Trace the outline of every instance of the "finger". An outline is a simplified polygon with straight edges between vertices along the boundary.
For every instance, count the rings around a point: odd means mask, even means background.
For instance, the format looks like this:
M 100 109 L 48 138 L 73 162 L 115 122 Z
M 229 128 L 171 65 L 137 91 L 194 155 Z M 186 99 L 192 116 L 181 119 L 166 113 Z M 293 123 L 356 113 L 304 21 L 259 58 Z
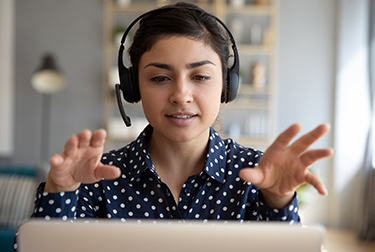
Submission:
M 327 195 L 328 193 L 328 192 L 324 184 L 317 175 L 310 171 L 307 171 L 307 173 L 305 177 L 306 182 L 310 184 L 316 188 L 318 192 L 322 195 Z
M 264 175 L 261 169 L 253 168 L 245 168 L 241 170 L 239 174 L 240 178 L 245 181 L 250 182 L 256 186 L 261 187 L 263 182 L 264 182 Z
M 64 158 L 63 158 L 62 154 L 55 154 L 50 158 L 49 162 L 51 166 L 60 166 L 63 162 Z
M 93 132 L 91 140 L 91 146 L 94 147 L 99 147 L 103 146 L 105 141 L 106 135 L 106 131 L 103 129 L 101 129 L 94 132 Z
M 95 178 L 96 176 L 97 180 L 104 179 L 109 180 L 118 178 L 121 174 L 121 173 L 120 169 L 114 166 L 108 165 L 99 164 L 95 171 Z
M 324 158 L 332 156 L 334 153 L 333 149 L 320 149 L 318 150 L 314 150 L 308 151 L 302 154 L 300 157 L 301 160 L 304 165 L 305 166 L 309 166 L 311 165 L 318 160 Z
M 306 134 L 293 143 L 290 147 L 290 150 L 298 154 L 303 152 L 307 150 L 311 144 L 312 144 L 329 131 L 331 125 L 327 124 L 322 124 L 320 125 L 310 132 Z
M 91 131 L 86 129 L 87 130 L 84 130 L 79 133 L 78 132 L 78 137 L 79 141 L 78 146 L 80 148 L 84 148 L 89 146 L 92 134 Z
M 300 124 L 294 124 L 292 125 L 279 135 L 270 147 L 271 148 L 283 148 L 287 147 L 292 139 L 297 135 L 301 128 Z
M 69 156 L 73 154 L 73 153 L 77 151 L 78 146 L 78 142 L 79 142 L 78 138 L 76 135 L 72 135 L 65 144 L 64 151 L 67 156 Z

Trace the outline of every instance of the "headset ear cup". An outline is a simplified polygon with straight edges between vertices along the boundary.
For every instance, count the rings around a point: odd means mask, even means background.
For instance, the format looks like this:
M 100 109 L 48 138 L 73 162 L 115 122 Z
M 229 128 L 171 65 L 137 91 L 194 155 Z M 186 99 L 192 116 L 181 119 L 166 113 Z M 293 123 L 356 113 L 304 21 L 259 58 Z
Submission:
M 140 101 L 140 97 L 138 85 L 134 80 L 133 71 L 131 66 L 128 70 L 128 68 L 124 68 L 124 70 L 121 76 L 120 80 L 120 84 L 123 94 L 124 99 L 128 102 L 131 103 L 136 103 Z
M 129 72 L 129 77 L 132 88 L 132 90 L 133 102 L 136 103 L 140 101 L 141 99 L 139 88 L 139 85 L 137 79 L 139 78 L 135 78 L 135 73 L 132 67 L 130 67 Z
M 223 91 L 221 101 L 223 103 L 228 103 L 234 100 L 237 96 L 239 85 L 239 77 L 237 72 L 232 69 L 228 69 L 227 73 L 226 84 Z
M 132 101 L 131 88 L 129 84 L 130 81 L 129 76 L 129 69 L 127 68 L 123 68 L 123 70 L 121 74 L 120 81 L 120 85 L 123 95 L 124 99 L 128 102 L 132 103 Z
M 228 90 L 229 88 L 228 95 L 228 101 L 226 102 L 230 102 L 234 100 L 237 96 L 239 85 L 239 77 L 237 72 L 232 70 L 229 70 L 228 73 L 228 78 L 229 82 L 228 83 Z
M 228 70 L 226 78 L 224 81 L 223 90 L 222 89 L 221 99 L 221 103 L 228 103 L 229 89 L 230 91 L 229 87 L 230 83 L 230 74 Z

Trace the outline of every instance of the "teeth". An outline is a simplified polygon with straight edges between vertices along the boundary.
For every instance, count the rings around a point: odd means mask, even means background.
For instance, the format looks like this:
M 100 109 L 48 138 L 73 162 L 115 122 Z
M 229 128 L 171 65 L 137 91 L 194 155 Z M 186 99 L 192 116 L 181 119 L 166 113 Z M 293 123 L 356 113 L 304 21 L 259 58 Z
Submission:
M 179 119 L 185 119 L 190 118 L 193 116 L 185 115 L 175 115 L 172 117 Z

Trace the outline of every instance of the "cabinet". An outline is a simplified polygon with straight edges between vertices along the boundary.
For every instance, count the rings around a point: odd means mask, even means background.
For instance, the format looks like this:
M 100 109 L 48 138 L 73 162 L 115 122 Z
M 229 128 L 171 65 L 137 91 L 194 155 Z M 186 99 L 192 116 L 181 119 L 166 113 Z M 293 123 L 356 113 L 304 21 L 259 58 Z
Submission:
M 213 126 L 223 138 L 232 137 L 242 145 L 263 149 L 269 145 L 274 137 L 276 120 L 275 105 L 277 57 L 278 5 L 278 0 L 195 0 L 194 2 L 209 12 L 215 15 L 225 22 L 235 37 L 240 56 L 240 89 L 236 100 L 227 104 L 222 104 L 218 118 Z M 114 93 L 114 85 L 118 82 L 117 63 L 117 57 L 120 39 L 127 25 L 142 13 L 173 1 L 163 0 L 104 0 L 104 50 L 103 107 L 103 121 L 108 133 L 106 149 L 117 148 L 135 139 L 135 138 L 147 123 L 144 117 L 141 104 L 129 104 L 125 102 L 126 110 L 132 120 L 133 127 L 126 128 L 119 114 Z

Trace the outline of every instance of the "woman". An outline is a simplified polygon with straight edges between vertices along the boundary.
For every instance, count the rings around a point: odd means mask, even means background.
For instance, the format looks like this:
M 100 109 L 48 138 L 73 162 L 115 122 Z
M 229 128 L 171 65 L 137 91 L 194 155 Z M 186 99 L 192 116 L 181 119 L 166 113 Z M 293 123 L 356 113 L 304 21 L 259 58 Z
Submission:
M 301 130 L 298 124 L 293 125 L 280 135 L 265 153 L 249 148 L 245 148 L 230 139 L 223 140 L 211 127 L 218 114 L 220 103 L 225 96 L 230 42 L 227 35 L 215 19 L 193 4 L 178 3 L 167 10 L 151 13 L 143 17 L 129 52 L 144 111 L 149 124 L 134 142 L 118 150 L 102 154 L 106 134 L 104 130 L 94 131 L 85 130 L 67 140 L 63 153 L 53 155 L 50 160 L 51 167 L 46 183 L 39 186 L 33 217 L 56 218 L 66 219 L 79 217 L 134 219 L 156 219 L 249 220 L 281 220 L 293 223 L 299 221 L 297 199 L 295 191 L 303 183 L 311 183 L 322 195 L 326 194 L 326 189 L 320 179 L 306 168 L 315 161 L 333 155 L 333 150 L 327 149 L 306 151 L 309 146 L 329 130 L 329 126 L 324 123 L 289 146 L 289 142 Z

